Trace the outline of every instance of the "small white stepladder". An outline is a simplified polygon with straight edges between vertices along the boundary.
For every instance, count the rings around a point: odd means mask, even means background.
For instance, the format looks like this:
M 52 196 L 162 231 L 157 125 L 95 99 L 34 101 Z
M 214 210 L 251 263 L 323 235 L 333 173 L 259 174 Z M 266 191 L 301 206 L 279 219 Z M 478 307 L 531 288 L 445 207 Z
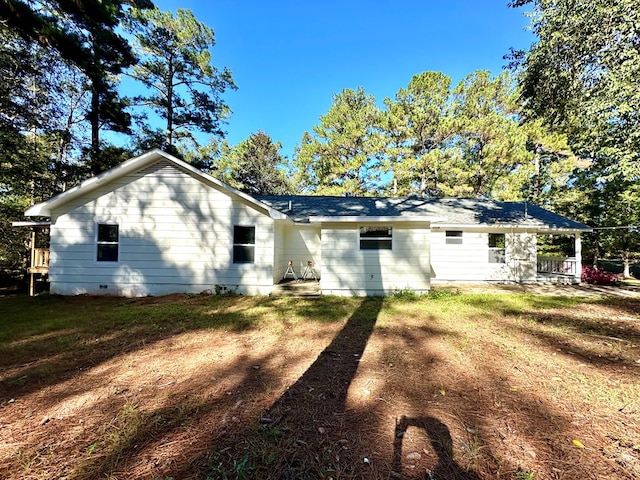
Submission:
M 314 262 L 312 261 L 308 261 L 301 278 L 303 281 L 309 279 L 307 278 L 312 278 L 317 281 L 317 279 L 314 268 Z
M 295 280 L 297 280 L 297 277 L 293 268 L 293 262 L 290 260 L 288 264 L 287 268 L 283 277 L 283 279 L 287 279 L 288 277 L 289 276 Z

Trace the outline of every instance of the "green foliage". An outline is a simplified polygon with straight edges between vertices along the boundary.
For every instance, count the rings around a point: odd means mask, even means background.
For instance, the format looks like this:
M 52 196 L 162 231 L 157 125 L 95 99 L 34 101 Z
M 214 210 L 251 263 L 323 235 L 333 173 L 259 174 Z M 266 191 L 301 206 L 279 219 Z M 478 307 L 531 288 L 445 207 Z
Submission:
M 488 71 L 478 71 L 464 79 L 454 90 L 453 112 L 458 136 L 456 142 L 460 150 L 463 176 L 457 180 L 464 185 L 463 195 L 477 197 L 504 198 L 503 193 L 513 189 L 513 175 L 527 156 L 526 145 L 526 135 L 519 126 L 517 96 L 514 86 L 506 72 L 495 78 L 491 78 Z
M 144 86 L 146 92 L 133 99 L 134 104 L 152 109 L 165 123 L 163 147 L 170 151 L 178 141 L 186 139 L 196 141 L 191 131 L 196 130 L 222 137 L 220 125 L 229 114 L 229 109 L 220 96 L 227 90 L 236 88 L 229 69 L 219 70 L 212 65 L 210 49 L 215 45 L 214 30 L 198 21 L 190 10 L 178 9 L 175 16 L 170 12 L 165 12 L 155 9 L 134 11 L 127 25 L 128 31 L 134 35 L 140 60 L 132 69 L 131 76 Z
M 38 2 L 31 2 L 19 0 L 0 0 L 0 18 L 6 22 L 7 27 L 29 41 L 34 41 L 48 48 L 52 48 L 59 52 L 61 58 L 80 68 L 92 81 L 107 81 L 107 74 L 119 73 L 121 67 L 132 64 L 134 57 L 126 40 L 115 32 L 115 28 L 120 20 L 126 15 L 128 5 L 134 5 L 139 8 L 149 8 L 153 4 L 148 0 L 84 0 L 71 2 L 54 0 L 46 0 Z
M 413 76 L 407 88 L 398 90 L 394 100 L 387 98 L 384 103 L 387 109 L 382 116 L 382 127 L 388 139 L 386 153 L 394 179 L 394 193 L 405 195 L 412 193 L 430 196 L 441 196 L 453 182 L 452 178 L 447 178 L 452 172 L 449 145 L 454 134 L 449 106 L 451 79 L 440 72 L 424 72 Z
M 428 294 L 428 298 L 435 300 L 444 299 L 448 299 L 457 296 L 461 294 L 459 290 L 443 289 L 438 289 L 436 290 L 430 290 Z
M 90 99 L 86 117 L 91 127 L 91 140 L 89 168 L 92 173 L 99 173 L 98 160 L 100 149 L 100 129 L 108 129 L 127 133 L 131 119 L 125 109 L 125 104 L 118 94 L 115 76 L 134 63 L 135 58 L 127 40 L 116 32 L 117 26 L 126 15 L 130 4 L 143 9 L 151 6 L 150 0 L 86 0 L 75 2 L 65 2 L 50 0 L 35 3 L 16 0 L 2 0 L 0 4 L 3 18 L 10 29 L 25 39 L 46 48 L 53 47 L 63 61 L 68 61 L 82 72 L 87 80 Z
M 263 132 L 258 132 L 250 135 L 246 140 L 233 147 L 223 144 L 221 158 L 213 167 L 217 176 L 227 184 L 244 192 L 251 194 L 280 195 L 291 193 L 292 189 L 282 168 L 285 164 L 285 160 L 280 153 L 281 144 L 273 142 L 270 136 Z
M 513 51 L 511 55 L 512 66 L 518 73 L 528 117 L 543 118 L 548 125 L 567 134 L 572 148 L 577 154 L 594 158 L 602 156 L 614 159 L 622 174 L 635 179 L 640 173 L 637 154 L 640 150 L 640 135 L 637 128 L 640 109 L 640 54 L 638 47 L 638 29 L 640 14 L 636 0 L 593 0 L 588 2 L 533 0 L 515 0 L 510 6 L 532 5 L 534 9 L 531 28 L 539 40 L 527 51 Z
M 520 471 L 516 472 L 515 477 L 518 480 L 535 480 L 535 472 L 531 471 Z
M 594 232 L 583 237 L 583 261 L 595 264 L 602 258 L 621 258 L 625 266 L 624 275 L 629 276 L 631 263 L 640 256 L 640 233 L 637 227 L 640 223 L 640 189 L 637 182 L 626 177 L 618 168 L 618 162 L 611 159 L 601 158 L 591 162 L 584 168 L 575 172 L 570 181 L 562 187 L 557 189 L 552 205 L 555 210 L 596 228 Z
M 313 127 L 313 135 L 305 131 L 293 165 L 297 170 L 296 183 L 300 192 L 311 192 L 328 195 L 339 195 L 348 194 L 364 196 L 376 193 L 379 187 L 381 173 L 379 169 L 381 154 L 385 142 L 382 134 L 379 130 L 380 114 L 373 95 L 369 95 L 361 88 L 354 90 L 346 89 L 333 97 L 333 103 L 328 113 L 321 117 L 321 124 Z
M 528 162 L 524 162 L 513 176 L 519 179 L 515 184 L 519 185 L 524 198 L 535 204 L 548 206 L 552 198 L 560 188 L 564 187 L 570 180 L 574 171 L 578 166 L 578 160 L 569 147 L 567 141 L 566 135 L 551 131 L 540 119 L 524 123 L 521 127 L 526 136 L 526 146 Z
M 24 230 L 12 228 L 11 223 L 22 217 L 22 212 L 29 206 L 24 200 L 16 196 L 3 196 L 0 199 L 0 286 L 5 286 L 13 283 L 24 276 L 26 272 L 26 267 L 25 260 L 28 253 L 27 244 L 29 232 Z
M 566 136 L 549 131 L 542 121 L 522 124 L 516 86 L 507 72 L 494 78 L 486 71 L 479 71 L 469 75 L 452 90 L 450 78 L 439 72 L 425 72 L 413 76 L 407 87 L 399 90 L 393 99 L 384 99 L 385 110 L 378 111 L 374 98 L 361 90 L 346 90 L 335 96 L 333 105 L 311 135 L 305 131 L 294 162 L 299 188 L 303 193 L 364 195 L 381 192 L 403 195 L 415 194 L 430 197 L 485 197 L 503 200 L 529 200 L 545 204 L 558 187 L 566 184 L 576 164 L 576 159 L 567 145 Z
M 406 287 L 402 289 L 397 289 L 392 292 L 391 296 L 393 298 L 405 301 L 415 301 L 419 299 L 420 295 L 415 290 L 410 287 Z

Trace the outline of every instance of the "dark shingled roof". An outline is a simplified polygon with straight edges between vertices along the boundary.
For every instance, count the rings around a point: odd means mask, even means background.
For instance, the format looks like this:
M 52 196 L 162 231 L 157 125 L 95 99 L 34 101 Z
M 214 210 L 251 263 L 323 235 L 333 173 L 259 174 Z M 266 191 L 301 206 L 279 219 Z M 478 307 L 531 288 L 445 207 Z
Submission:
M 257 200 L 287 215 L 296 222 L 309 223 L 309 217 L 317 216 L 326 217 L 355 216 L 384 216 L 405 218 L 419 216 L 438 217 L 444 219 L 436 223 L 467 225 L 488 225 L 495 224 L 519 226 L 531 226 L 554 229 L 591 230 L 588 226 L 529 203 L 521 202 L 502 202 L 480 199 L 444 198 L 429 198 L 407 197 L 403 198 L 371 197 L 303 196 L 294 195 L 276 196 L 254 195 Z

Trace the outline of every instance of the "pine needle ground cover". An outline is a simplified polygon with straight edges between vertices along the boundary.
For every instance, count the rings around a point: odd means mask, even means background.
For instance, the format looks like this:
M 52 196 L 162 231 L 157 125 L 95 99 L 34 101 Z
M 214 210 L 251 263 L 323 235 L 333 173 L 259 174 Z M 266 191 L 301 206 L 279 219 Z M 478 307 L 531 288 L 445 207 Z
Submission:
M 137 299 L 78 297 L 0 297 L 0 478 L 7 479 L 287 479 L 419 478 L 424 479 L 640 479 L 640 299 L 536 296 L 525 294 L 458 294 L 442 291 L 421 298 L 406 292 L 394 298 L 357 298 L 281 299 L 229 296 L 173 296 Z

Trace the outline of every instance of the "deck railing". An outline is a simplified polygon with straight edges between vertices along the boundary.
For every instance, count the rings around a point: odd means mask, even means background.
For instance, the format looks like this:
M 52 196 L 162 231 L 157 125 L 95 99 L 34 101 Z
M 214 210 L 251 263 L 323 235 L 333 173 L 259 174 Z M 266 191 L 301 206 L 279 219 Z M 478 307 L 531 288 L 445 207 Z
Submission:
M 557 257 L 551 257 L 537 256 L 537 272 L 542 273 L 562 275 L 573 276 L 577 276 L 577 262 L 575 258 Z
M 41 248 L 36 248 L 32 250 L 31 269 L 38 270 L 47 270 L 49 266 L 49 249 Z

